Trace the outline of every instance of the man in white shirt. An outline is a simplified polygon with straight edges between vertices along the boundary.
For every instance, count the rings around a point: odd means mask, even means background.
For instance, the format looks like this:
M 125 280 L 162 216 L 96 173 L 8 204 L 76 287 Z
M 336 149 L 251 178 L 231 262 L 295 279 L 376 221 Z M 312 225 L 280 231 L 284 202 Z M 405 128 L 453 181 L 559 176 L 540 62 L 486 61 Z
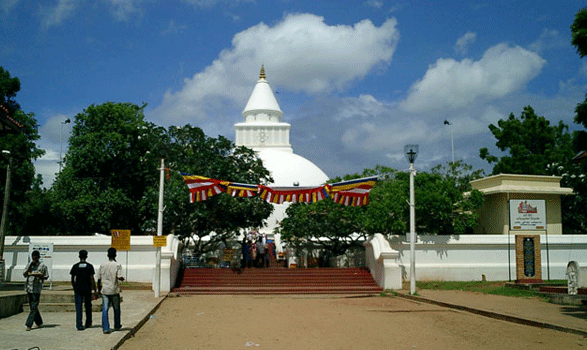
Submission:
M 118 281 L 124 281 L 124 277 L 122 275 L 122 266 L 116 262 L 116 249 L 111 247 L 108 250 L 107 254 L 109 261 L 101 265 L 98 274 L 98 285 L 101 286 L 100 292 L 102 295 L 102 326 L 104 334 L 110 334 L 111 332 L 108 316 L 108 311 L 111 305 L 114 312 L 114 330 L 120 330 L 122 326 L 121 323 L 120 300 L 120 289 Z

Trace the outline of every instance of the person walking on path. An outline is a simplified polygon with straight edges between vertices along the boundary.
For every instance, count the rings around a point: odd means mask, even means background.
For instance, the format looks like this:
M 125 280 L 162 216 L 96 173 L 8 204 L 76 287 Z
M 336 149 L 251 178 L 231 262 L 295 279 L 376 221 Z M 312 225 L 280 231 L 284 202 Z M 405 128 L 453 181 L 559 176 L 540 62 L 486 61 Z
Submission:
M 98 285 L 101 285 L 100 293 L 102 294 L 102 328 L 104 334 L 110 334 L 111 332 L 108 316 L 108 311 L 111 305 L 114 313 L 114 329 L 119 331 L 122 327 L 121 322 L 120 299 L 120 288 L 118 282 L 120 281 L 124 281 L 124 277 L 122 275 L 122 268 L 120 264 L 116 262 L 116 249 L 112 247 L 108 249 L 107 254 L 109 261 L 101 265 L 98 272 Z
M 93 265 L 86 261 L 88 254 L 87 250 L 79 250 L 79 257 L 80 261 L 72 266 L 70 273 L 71 275 L 71 283 L 74 290 L 76 314 L 76 326 L 77 330 L 83 330 L 92 326 L 92 300 L 94 299 L 92 294 L 93 290 L 97 294 L 97 289 L 94 277 L 95 271 Z M 85 306 L 86 321 L 84 327 L 82 320 L 82 310 Z
M 31 261 L 26 267 L 23 275 L 26 279 L 26 284 L 25 288 L 28 298 L 30 310 L 29 314 L 25 323 L 27 332 L 31 330 L 34 322 L 39 328 L 43 323 L 43 321 L 40 313 L 38 309 L 43 282 L 49 278 L 47 267 L 40 260 L 40 252 L 35 250 L 31 255 Z

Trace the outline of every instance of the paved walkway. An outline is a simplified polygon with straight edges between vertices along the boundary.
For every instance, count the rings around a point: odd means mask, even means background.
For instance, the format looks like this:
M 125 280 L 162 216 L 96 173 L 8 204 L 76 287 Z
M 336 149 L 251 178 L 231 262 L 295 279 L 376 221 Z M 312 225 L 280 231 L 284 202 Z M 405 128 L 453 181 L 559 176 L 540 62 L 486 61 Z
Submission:
M 122 294 L 121 312 L 122 330 L 113 332 L 107 335 L 103 334 L 101 326 L 101 312 L 93 312 L 93 319 L 94 327 L 81 331 L 77 331 L 75 325 L 75 312 L 42 312 L 44 324 L 40 329 L 35 327 L 30 331 L 26 331 L 25 323 L 28 313 L 21 313 L 0 320 L 0 349 L 26 349 L 37 347 L 41 350 L 56 349 L 65 350 L 94 349 L 98 350 L 107 349 L 116 349 L 123 340 L 135 333 L 149 317 L 163 299 L 163 297 L 155 298 L 154 292 L 146 290 L 123 290 Z M 113 324 L 113 311 L 110 309 L 110 323 Z
M 24 323 L 27 315 L 22 313 L 0 320 L 0 349 L 27 349 L 38 347 L 42 350 L 49 349 L 116 349 L 127 338 L 136 332 L 155 310 L 164 298 L 155 298 L 153 291 L 141 290 L 126 290 L 122 293 L 124 300 L 121 306 L 123 330 L 107 335 L 102 334 L 100 325 L 101 313 L 94 313 L 94 327 L 81 331 L 75 330 L 75 312 L 43 312 L 44 325 L 29 332 L 25 331 Z M 398 293 L 401 298 L 416 298 L 423 301 L 477 313 L 482 315 L 530 325 L 548 328 L 587 336 L 587 306 L 569 306 L 552 304 L 540 300 L 499 296 L 456 291 L 418 290 L 418 296 L 411 296 L 408 291 L 403 290 Z

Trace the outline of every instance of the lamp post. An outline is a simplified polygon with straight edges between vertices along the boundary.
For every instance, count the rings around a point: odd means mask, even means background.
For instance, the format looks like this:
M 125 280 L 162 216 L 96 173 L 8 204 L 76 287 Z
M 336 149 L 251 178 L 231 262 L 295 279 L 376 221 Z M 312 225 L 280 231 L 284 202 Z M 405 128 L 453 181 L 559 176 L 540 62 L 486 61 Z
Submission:
M 449 125 L 451 129 L 451 144 L 452 160 L 453 165 L 455 161 L 454 150 L 454 130 L 451 123 L 447 120 L 445 120 L 444 123 L 444 125 Z
M 60 144 L 59 163 L 59 173 L 61 172 L 62 162 L 62 139 L 63 129 L 63 125 L 66 124 L 70 123 L 70 119 L 68 117 L 66 120 L 60 123 L 61 124 L 60 131 Z
M 410 203 L 409 201 L 410 209 L 410 294 L 415 294 L 416 285 L 415 262 L 415 204 L 414 181 L 415 172 L 414 166 L 414 162 L 416 158 L 418 153 L 419 147 L 418 145 L 406 145 L 404 148 L 404 152 L 410 164 Z
M 6 220 L 8 209 L 8 205 L 10 197 L 11 175 L 12 158 L 10 151 L 6 150 L 2 150 L 2 156 L 8 159 L 8 164 L 6 172 L 6 180 L 5 187 L 3 208 L 1 220 L 0 225 L 0 282 L 4 282 L 4 261 L 3 257 L 5 236 L 5 232 Z
M 157 230 L 157 236 L 162 236 L 163 224 L 164 200 L 164 187 L 165 165 L 165 159 L 162 157 L 160 161 L 160 177 L 159 194 L 158 207 Z M 160 294 L 161 264 L 161 247 L 157 245 L 156 254 L 156 264 L 155 275 L 154 296 L 159 298 Z

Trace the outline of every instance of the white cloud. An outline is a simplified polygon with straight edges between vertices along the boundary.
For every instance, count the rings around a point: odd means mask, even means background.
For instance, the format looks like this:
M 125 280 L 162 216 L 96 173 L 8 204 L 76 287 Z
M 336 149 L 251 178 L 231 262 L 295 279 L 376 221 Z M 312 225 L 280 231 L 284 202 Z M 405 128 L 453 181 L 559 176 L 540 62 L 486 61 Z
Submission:
M 167 28 L 161 32 L 161 35 L 175 34 L 183 32 L 188 27 L 184 25 L 180 25 L 176 24 L 174 20 L 172 18 L 169 23 Z
M 475 42 L 476 38 L 476 33 L 471 32 L 467 32 L 467 33 L 457 40 L 457 41 L 454 48 L 456 52 L 462 55 L 466 54 L 468 50 L 468 46 Z
M 62 114 L 58 114 L 48 119 L 39 129 L 40 140 L 37 142 L 37 146 L 46 151 L 45 155 L 34 162 L 36 173 L 42 175 L 45 187 L 50 187 L 54 180 L 55 176 L 59 169 L 59 163 L 60 157 L 64 157 L 67 152 L 68 143 L 68 139 L 72 129 L 73 118 Z M 69 119 L 69 123 L 64 122 Z
M 546 50 L 559 49 L 567 47 L 569 44 L 570 39 L 566 37 L 562 37 L 559 32 L 560 31 L 544 28 L 541 33 L 538 39 L 528 47 L 533 51 L 540 53 Z
M 58 0 L 57 4 L 53 7 L 45 6 L 40 7 L 40 14 L 42 18 L 42 25 L 45 29 L 55 25 L 59 25 L 68 18 L 73 15 L 74 12 L 79 5 L 81 1 L 71 0 Z
M 7 14 L 11 12 L 22 0 L 2 0 L 4 1 L 0 1 L 0 7 L 5 14 Z
M 161 105 L 152 114 L 152 118 L 166 125 L 171 122 L 182 123 L 189 121 L 218 123 L 222 121 L 210 119 L 226 107 L 243 108 L 252 90 L 252 82 L 257 78 L 261 64 L 265 65 L 267 75 L 273 89 L 312 94 L 328 93 L 335 90 L 342 91 L 355 80 L 363 78 L 376 67 L 388 64 L 392 59 L 399 37 L 395 19 L 388 19 L 379 28 L 367 19 L 352 25 L 329 25 L 324 22 L 324 18 L 311 14 L 289 14 L 281 21 L 272 26 L 261 23 L 236 34 L 232 41 L 232 47 L 221 52 L 216 60 L 204 70 L 185 80 L 183 88 L 178 92 L 167 91 Z
M 499 44 L 487 50 L 479 61 L 465 59 L 459 62 L 453 59 L 439 59 L 435 64 L 431 65 L 423 78 L 410 87 L 409 96 L 401 104 L 402 109 L 409 112 L 416 112 L 457 109 L 465 107 L 478 100 L 490 101 L 507 95 L 523 88 L 528 82 L 539 74 L 546 61 L 535 53 L 517 46 L 513 47 L 503 44 Z
M 378 9 L 382 8 L 383 6 L 383 1 L 377 0 L 369 0 L 365 2 L 366 6 L 371 7 Z
M 215 6 L 220 3 L 225 3 L 233 6 L 238 4 L 239 3 L 249 2 L 250 3 L 254 3 L 257 1 L 255 0 L 181 0 L 185 3 L 187 3 L 195 6 L 201 8 L 210 8 Z
M 136 15 L 142 15 L 144 10 L 141 5 L 145 2 L 150 0 L 107 0 L 110 4 L 110 10 L 115 19 L 119 21 L 125 21 L 129 20 L 131 16 Z

